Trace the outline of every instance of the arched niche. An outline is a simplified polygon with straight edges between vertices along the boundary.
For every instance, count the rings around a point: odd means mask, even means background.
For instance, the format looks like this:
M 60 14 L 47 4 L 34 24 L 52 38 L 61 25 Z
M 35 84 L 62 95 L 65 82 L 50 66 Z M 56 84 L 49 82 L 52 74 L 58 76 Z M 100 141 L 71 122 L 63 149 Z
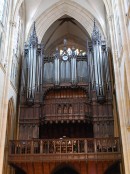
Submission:
M 14 102 L 13 98 L 10 98 L 9 102 L 8 103 L 8 108 L 7 119 L 6 128 L 6 132 L 5 147 L 4 158 L 3 173 L 11 173 L 15 170 L 10 166 L 8 166 L 8 162 L 9 146 L 9 140 L 12 140 L 14 137 L 15 132 L 14 134 L 14 127 L 17 125 L 14 125 Z
M 105 174 L 121 174 L 122 173 L 121 170 L 120 161 L 117 161 L 115 162 L 108 167 L 104 173 Z
M 51 174 L 79 174 L 79 172 L 75 169 L 76 168 L 69 164 L 66 164 L 62 163 L 63 164 L 58 165 L 52 172 Z

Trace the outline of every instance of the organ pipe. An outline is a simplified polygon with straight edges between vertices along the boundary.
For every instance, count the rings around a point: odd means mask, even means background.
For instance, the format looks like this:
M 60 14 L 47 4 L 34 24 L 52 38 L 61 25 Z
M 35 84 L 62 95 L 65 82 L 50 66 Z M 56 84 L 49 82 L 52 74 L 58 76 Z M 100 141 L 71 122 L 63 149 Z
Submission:
M 25 54 L 23 63 L 22 78 L 23 84 L 23 89 L 27 90 L 26 91 L 26 97 L 27 101 L 29 104 L 33 104 L 35 96 L 35 92 L 41 90 L 40 87 L 42 83 L 43 66 L 43 48 L 41 44 L 38 44 L 38 41 L 36 33 L 35 24 L 34 22 L 33 26 L 32 31 L 30 35 L 28 44 L 25 45 Z
M 94 26 L 92 36 L 92 42 L 89 47 L 89 59 L 90 73 L 92 88 L 95 87 L 97 96 L 97 100 L 100 102 L 104 102 L 105 100 L 105 84 L 108 80 L 108 67 L 109 65 L 105 63 L 108 62 L 108 59 L 106 47 L 105 41 L 104 43 L 101 39 L 101 36 L 97 27 L 94 21 Z
M 71 78 L 72 84 L 76 84 L 77 80 L 77 73 L 76 62 L 76 58 L 75 49 L 73 46 L 72 51 L 71 64 Z
M 96 90 L 97 99 L 100 103 L 105 101 L 106 95 L 106 90 L 110 90 L 110 73 L 109 68 L 108 51 L 106 47 L 106 43 L 101 40 L 101 36 L 97 27 L 94 21 L 94 26 L 92 34 L 92 41 L 88 45 L 88 50 L 86 58 L 81 56 L 82 55 L 77 55 L 74 46 L 71 50 L 71 54 L 69 54 L 66 45 L 68 40 L 64 39 L 64 46 L 62 54 L 60 56 L 60 52 L 57 47 L 55 53 L 52 57 L 46 57 L 42 55 L 44 50 L 42 45 L 38 44 L 38 40 L 36 35 L 35 22 L 32 30 L 29 40 L 28 44 L 25 44 L 25 52 L 23 64 L 22 77 L 22 90 L 26 92 L 26 97 L 28 102 L 33 103 L 35 97 L 35 93 L 42 91 L 43 86 L 43 82 L 48 83 L 53 83 L 56 85 L 60 85 L 60 83 L 65 82 L 67 83 L 71 81 L 73 86 L 79 82 L 89 82 L 90 86 L 89 90 Z
M 55 72 L 54 70 L 55 76 L 55 85 L 59 85 L 60 78 L 59 77 L 60 72 L 58 71 L 60 71 L 59 64 L 59 55 L 60 57 L 59 52 L 57 47 L 56 49 L 55 58 L 54 62 L 55 66 L 54 64 L 55 69 L 54 67 Z
M 30 36 L 29 44 L 29 48 L 28 52 L 29 50 L 28 63 L 28 73 L 27 88 L 27 99 L 32 100 L 34 99 L 35 86 L 36 80 L 36 70 L 37 54 L 37 50 L 38 40 L 36 35 L 35 24 L 36 23 L 34 23 L 32 32 Z

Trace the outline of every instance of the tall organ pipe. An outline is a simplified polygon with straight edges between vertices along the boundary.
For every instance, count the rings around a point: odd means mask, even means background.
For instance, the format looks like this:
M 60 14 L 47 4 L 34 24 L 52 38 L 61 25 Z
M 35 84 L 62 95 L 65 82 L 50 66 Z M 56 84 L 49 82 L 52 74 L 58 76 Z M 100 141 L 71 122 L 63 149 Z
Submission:
M 27 87 L 28 91 L 28 95 L 27 98 L 32 99 L 34 99 L 35 86 L 36 76 L 36 47 L 34 45 L 30 45 L 29 54 L 29 67 L 28 71 L 29 69 L 28 74 L 28 78 L 29 76 L 28 81 Z
M 21 91 L 22 93 L 26 92 L 27 82 L 27 72 L 26 72 L 28 68 L 27 65 L 28 49 L 26 44 L 26 42 L 24 47 L 25 47 L 24 55 L 22 63 L 22 68 L 23 66 L 22 71 L 21 85 Z
M 104 64 L 104 68 L 106 72 L 105 76 L 106 86 L 106 90 L 111 90 L 111 84 L 110 75 L 110 71 L 109 67 L 110 69 L 110 64 L 109 60 L 108 51 L 106 48 L 106 47 L 102 50 L 105 50 L 103 52 Z
M 105 82 L 104 74 L 104 56 L 102 44 L 101 37 L 97 28 L 94 22 L 94 27 L 92 35 L 92 41 L 93 57 L 93 63 L 94 69 L 93 69 L 95 77 L 95 83 L 97 98 L 99 102 L 103 102 L 105 99 L 105 89 L 104 80 Z M 105 58 L 106 60 L 107 58 L 107 57 Z
M 54 62 L 54 67 L 55 81 L 55 85 L 59 85 L 60 77 L 59 78 L 60 72 L 58 71 L 60 71 L 59 67 L 60 68 L 59 66 L 60 62 L 59 61 L 60 55 L 58 49 L 59 48 L 56 48 L 56 52 Z
M 28 100 L 32 100 L 34 99 L 34 95 L 36 82 L 36 70 L 37 54 L 37 50 L 38 42 L 36 34 L 35 26 L 35 22 L 33 28 L 31 35 L 30 34 L 29 46 L 29 50 L 28 65 L 28 74 L 27 89 L 27 98 Z
M 94 90 L 95 88 L 95 74 L 94 61 L 92 47 L 92 45 L 89 45 L 88 56 L 88 63 L 89 73 L 88 71 L 89 77 L 89 83 L 91 83 L 91 89 Z
M 30 35 L 29 42 L 29 43 L 25 45 L 25 50 L 23 66 L 23 85 L 25 90 L 26 88 L 26 94 L 27 102 L 32 105 L 35 98 L 35 94 L 36 90 L 37 92 L 41 91 L 42 87 L 43 76 L 43 46 L 40 44 L 38 44 L 38 40 L 36 34 L 35 23 L 34 23 L 32 31 Z
M 72 84 L 76 84 L 77 80 L 77 72 L 76 74 L 77 70 L 76 66 L 77 68 L 76 63 L 76 59 L 75 48 L 72 48 L 72 52 L 71 65 L 71 78 Z
M 42 79 L 43 69 L 42 71 L 43 67 L 43 48 L 41 44 L 39 44 L 38 47 L 37 59 L 36 66 L 36 91 L 39 92 L 41 91 L 42 87 Z
M 39 92 L 43 91 L 42 90 L 43 80 L 44 76 L 43 78 L 44 66 L 44 48 L 42 44 L 41 45 L 41 46 L 40 57 L 41 55 L 40 60 L 40 80 L 39 84 L 40 82 Z

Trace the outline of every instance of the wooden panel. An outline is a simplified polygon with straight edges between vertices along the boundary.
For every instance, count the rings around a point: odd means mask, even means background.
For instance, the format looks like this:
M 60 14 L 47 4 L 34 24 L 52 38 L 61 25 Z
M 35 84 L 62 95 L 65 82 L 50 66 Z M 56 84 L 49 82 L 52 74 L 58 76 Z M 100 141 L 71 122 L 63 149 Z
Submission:
M 44 166 L 44 171 L 43 169 L 44 173 L 45 174 L 50 174 L 50 172 L 49 163 L 46 163 L 45 161 Z
M 88 164 L 88 174 L 97 174 L 96 169 L 96 162 L 94 161 L 89 161 Z
M 101 161 L 97 161 L 97 174 L 103 174 L 103 162 Z
M 34 163 L 34 174 L 43 174 L 42 165 L 42 163 Z
M 79 162 L 81 163 L 80 168 L 80 173 L 83 174 L 87 174 L 86 161 L 81 161 L 83 162 Z
M 29 163 L 31 162 L 25 163 L 18 163 L 14 165 L 20 168 L 26 172 L 26 174 L 56 174 L 55 172 L 63 168 L 69 167 L 75 171 L 76 171 L 80 174 L 104 174 L 104 173 L 110 165 L 115 164 L 113 161 L 65 161 L 61 162 L 39 162 Z
M 35 174 L 34 171 L 35 173 L 34 168 L 34 163 L 27 163 L 27 169 L 28 173 L 26 174 Z
M 81 169 L 80 165 L 80 161 L 76 162 L 78 161 L 73 161 L 72 163 L 71 161 L 71 165 L 75 168 L 74 169 L 80 173 Z
M 103 174 L 105 172 L 109 165 L 109 162 L 108 161 L 104 161 L 103 164 Z
M 56 163 L 55 162 L 51 162 L 50 164 L 49 162 L 50 174 L 52 174 L 52 173 L 54 170 L 56 166 Z

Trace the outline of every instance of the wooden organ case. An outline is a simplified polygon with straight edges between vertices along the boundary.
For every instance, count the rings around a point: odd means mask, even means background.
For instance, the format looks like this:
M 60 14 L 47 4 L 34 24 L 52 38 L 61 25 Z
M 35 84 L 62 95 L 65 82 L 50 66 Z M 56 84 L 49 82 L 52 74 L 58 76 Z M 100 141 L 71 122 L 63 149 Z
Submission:
M 53 56 L 48 57 L 44 55 L 44 50 L 42 45 L 38 44 L 36 35 L 35 26 L 30 37 L 29 45 L 25 45 L 25 54 L 22 73 L 21 96 L 19 128 L 19 139 L 44 138 L 60 138 L 64 136 L 68 137 L 79 138 L 113 137 L 114 130 L 113 125 L 112 96 L 110 75 L 109 68 L 109 62 L 108 51 L 106 47 L 105 42 L 101 41 L 100 35 L 95 25 L 93 28 L 92 42 L 88 44 L 88 50 L 86 55 L 77 55 L 73 46 L 70 55 L 67 50 L 66 40 L 64 40 L 64 47 L 61 55 L 57 48 Z
M 44 52 L 44 48 L 42 44 L 38 44 L 38 40 L 36 35 L 35 22 L 29 39 L 29 43 L 25 45 L 25 52 L 23 62 L 20 101 L 19 132 L 19 136 L 17 142 L 11 141 L 11 154 L 10 161 L 18 162 L 13 156 L 17 155 L 18 161 L 22 163 L 24 161 L 30 160 L 30 155 L 33 162 L 41 161 L 42 162 L 50 161 L 50 166 L 52 161 L 73 161 L 80 160 L 85 162 L 86 158 L 90 162 L 87 169 L 89 174 L 98 174 L 96 166 L 98 162 L 91 162 L 95 160 L 107 160 L 110 162 L 99 164 L 99 170 L 102 174 L 109 165 L 115 160 L 120 159 L 120 150 L 119 139 L 114 137 L 114 128 L 112 92 L 112 86 L 110 74 L 110 62 L 108 54 L 108 50 L 105 42 L 101 40 L 100 34 L 95 24 L 93 29 L 91 41 L 88 44 L 86 54 L 76 53 L 76 49 L 74 47 L 68 50 L 67 41 L 65 38 L 63 48 L 61 52 L 57 47 L 55 51 L 51 56 L 46 56 Z M 22 158 L 26 154 L 26 159 Z M 70 156 L 61 156 L 65 154 Z M 80 163 L 74 163 L 78 166 Z M 39 173 L 35 172 L 36 173 L 41 174 L 39 169 Z

